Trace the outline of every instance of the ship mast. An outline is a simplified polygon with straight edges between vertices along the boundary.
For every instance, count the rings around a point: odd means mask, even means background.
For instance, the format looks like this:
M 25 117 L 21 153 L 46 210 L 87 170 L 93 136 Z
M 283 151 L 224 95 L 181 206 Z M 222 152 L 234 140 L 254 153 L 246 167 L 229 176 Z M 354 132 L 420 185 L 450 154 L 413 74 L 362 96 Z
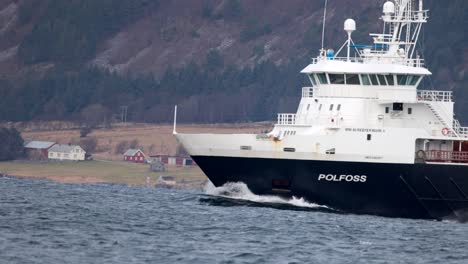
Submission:
M 377 55 L 390 58 L 402 58 L 412 60 L 415 56 L 415 52 L 417 43 L 423 24 L 427 23 L 428 11 L 423 9 L 423 0 L 419 0 L 418 10 L 416 10 L 416 5 L 414 0 L 395 0 L 384 3 L 382 20 L 384 21 L 384 33 L 380 34 L 370 34 L 374 39 L 375 46 L 380 48 L 380 51 L 375 50 L 364 54 L 364 56 L 373 57 Z

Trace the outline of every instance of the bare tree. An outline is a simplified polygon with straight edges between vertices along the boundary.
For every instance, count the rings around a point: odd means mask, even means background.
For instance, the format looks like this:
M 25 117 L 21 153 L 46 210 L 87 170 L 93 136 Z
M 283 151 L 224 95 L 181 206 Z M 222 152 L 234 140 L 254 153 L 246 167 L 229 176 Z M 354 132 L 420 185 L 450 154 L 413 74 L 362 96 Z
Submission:
M 136 149 L 139 147 L 139 143 L 138 138 L 137 140 L 136 138 L 132 140 L 129 145 L 129 148 Z
M 155 144 L 151 144 L 148 149 L 149 154 L 154 154 L 156 148 Z
M 110 121 L 110 112 L 107 108 L 100 104 L 94 104 L 86 107 L 80 112 L 80 121 L 87 127 L 93 128 L 98 126 L 101 125 L 105 127 L 107 127 Z
M 88 134 L 92 132 L 92 128 L 87 126 L 80 129 L 80 137 L 85 138 Z
M 98 142 L 96 138 L 94 137 L 91 137 L 87 138 L 80 140 L 80 145 L 87 153 L 91 153 L 95 152 L 96 148 L 97 148 Z
M 129 142 L 125 140 L 120 142 L 116 145 L 115 150 L 115 154 L 121 154 L 125 153 L 125 152 L 129 147 Z

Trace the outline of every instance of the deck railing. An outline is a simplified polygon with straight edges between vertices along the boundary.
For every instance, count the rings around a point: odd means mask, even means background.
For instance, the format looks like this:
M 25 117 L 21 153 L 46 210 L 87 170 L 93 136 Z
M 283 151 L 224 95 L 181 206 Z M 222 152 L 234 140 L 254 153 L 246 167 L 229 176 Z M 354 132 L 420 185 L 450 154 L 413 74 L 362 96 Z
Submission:
M 437 150 L 433 150 L 431 151 L 427 151 L 426 154 L 426 159 L 427 161 L 438 162 L 453 162 L 468 163 L 468 152 L 443 151 Z
M 278 114 L 278 125 L 294 125 L 296 122 L 296 114 Z
M 355 63 L 370 64 L 383 64 L 402 65 L 419 68 L 424 67 L 424 59 L 417 58 L 415 59 L 410 59 L 398 57 L 394 57 L 378 56 L 378 54 L 375 54 L 377 56 L 372 56 L 373 54 L 370 54 L 365 57 L 352 57 L 348 59 L 347 57 L 335 57 L 331 58 L 325 57 L 312 58 L 312 64 L 316 64 L 321 61 L 325 61 L 329 60 L 349 62 Z
M 468 137 L 468 127 L 462 127 L 457 119 L 454 119 L 453 124 L 453 130 L 457 133 L 459 137 Z
M 439 91 L 423 90 L 419 90 L 418 89 L 417 94 L 418 101 L 429 101 L 448 102 L 453 102 L 453 92 L 451 91 Z

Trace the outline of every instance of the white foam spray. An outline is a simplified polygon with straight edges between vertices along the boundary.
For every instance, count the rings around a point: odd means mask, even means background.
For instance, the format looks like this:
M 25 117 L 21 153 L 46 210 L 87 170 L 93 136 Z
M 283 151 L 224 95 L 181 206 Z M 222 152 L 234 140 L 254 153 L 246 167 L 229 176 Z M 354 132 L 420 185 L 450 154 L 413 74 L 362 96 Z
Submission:
M 241 182 L 233 183 L 227 183 L 220 187 L 215 187 L 209 180 L 204 188 L 205 194 L 215 196 L 226 197 L 224 198 L 243 200 L 259 203 L 274 204 L 285 204 L 294 206 L 298 207 L 311 208 L 327 208 L 326 206 L 310 203 L 306 201 L 302 198 L 293 197 L 289 199 L 283 198 L 278 196 L 268 195 L 257 195 L 252 192 L 245 183 Z

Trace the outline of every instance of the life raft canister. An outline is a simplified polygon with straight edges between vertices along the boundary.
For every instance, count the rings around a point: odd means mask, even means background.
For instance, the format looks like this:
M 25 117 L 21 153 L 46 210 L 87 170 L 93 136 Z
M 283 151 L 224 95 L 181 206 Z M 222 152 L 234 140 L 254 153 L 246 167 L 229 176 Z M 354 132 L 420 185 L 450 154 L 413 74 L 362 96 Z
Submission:
M 449 130 L 448 128 L 443 128 L 442 130 L 442 134 L 446 136 L 447 135 L 448 135 L 450 131 Z

